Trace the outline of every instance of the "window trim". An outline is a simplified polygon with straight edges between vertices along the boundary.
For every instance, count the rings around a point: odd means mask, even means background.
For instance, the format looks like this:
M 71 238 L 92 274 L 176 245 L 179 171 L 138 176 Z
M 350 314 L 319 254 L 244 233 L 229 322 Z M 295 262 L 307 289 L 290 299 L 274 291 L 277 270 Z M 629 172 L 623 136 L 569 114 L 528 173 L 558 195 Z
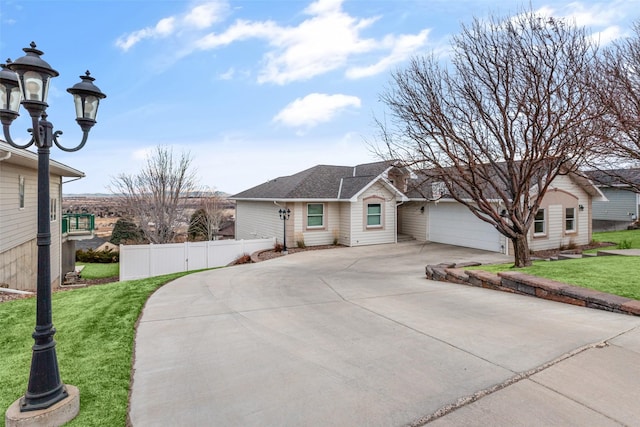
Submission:
M 375 203 L 371 203 L 367 202 L 366 205 L 365 219 L 365 224 L 367 229 L 378 229 L 383 228 L 383 203 L 379 201 Z M 379 212 L 376 214 L 371 214 L 368 209 L 372 206 L 379 206 Z M 369 217 L 376 217 L 380 220 L 378 224 L 369 224 Z
M 534 217 L 533 226 L 533 233 L 534 237 L 542 236 L 546 236 L 547 232 L 547 217 L 546 208 L 544 208 L 540 207 L 536 213 Z M 542 224 L 542 231 L 538 232 L 537 230 L 536 232 L 536 224 Z M 539 212 L 543 212 L 542 213 L 543 216 L 541 220 L 536 218 L 537 217 Z
M 58 218 L 58 199 L 51 196 L 50 201 L 50 222 L 56 222 Z
M 377 195 L 373 195 L 363 199 L 363 210 L 362 214 L 363 218 L 363 231 L 379 231 L 385 229 L 386 203 L 384 198 Z M 368 211 L 370 205 L 380 205 L 380 225 L 368 225 Z
M 572 234 L 577 233 L 577 214 L 576 216 L 577 209 L 574 207 L 565 207 L 564 210 L 564 230 L 566 234 Z M 573 211 L 573 215 L 571 219 L 567 216 L 567 212 L 568 210 L 572 210 Z M 571 229 L 567 228 L 567 223 L 568 221 L 572 221 L 572 223 L 573 227 Z
M 306 207 L 305 224 L 305 230 L 322 230 L 326 229 L 326 208 L 325 203 L 319 203 L 313 202 L 315 203 L 307 203 Z M 322 213 L 318 215 L 319 214 L 315 214 L 311 215 L 313 217 L 320 217 L 322 222 L 321 225 L 309 225 L 309 217 L 310 219 L 309 208 L 311 205 L 318 205 L 322 206 Z

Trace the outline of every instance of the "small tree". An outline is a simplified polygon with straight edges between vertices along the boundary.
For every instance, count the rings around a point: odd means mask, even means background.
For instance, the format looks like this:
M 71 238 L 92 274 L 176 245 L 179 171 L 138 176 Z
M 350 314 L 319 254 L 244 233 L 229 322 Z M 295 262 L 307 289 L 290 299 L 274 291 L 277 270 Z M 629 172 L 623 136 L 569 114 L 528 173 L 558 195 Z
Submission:
M 114 226 L 110 240 L 110 243 L 117 245 L 124 244 L 135 244 L 144 242 L 144 236 L 142 230 L 133 222 L 124 218 L 119 218 Z
M 147 157 L 147 162 L 144 168 L 137 174 L 121 174 L 112 179 L 111 191 L 120 196 L 124 209 L 135 219 L 145 236 L 151 243 L 158 244 L 172 242 L 175 236 L 178 222 L 182 219 L 186 197 L 195 189 L 195 176 L 191 169 L 192 158 L 189 154 L 183 152 L 179 159 L 175 159 L 171 148 L 158 146 L 152 154 Z
M 207 191 L 202 194 L 200 207 L 192 215 L 189 222 L 188 235 L 190 240 L 218 240 L 219 230 L 223 223 L 227 218 L 225 211 L 225 199 L 218 193 L 214 191 Z
M 587 87 L 590 83 L 597 50 L 584 31 L 555 18 L 544 17 L 528 12 L 506 19 L 475 20 L 454 37 L 450 70 L 432 57 L 414 58 L 408 67 L 393 74 L 391 87 L 381 97 L 391 111 L 391 124 L 379 122 L 382 137 L 386 145 L 384 156 L 402 161 L 405 166 L 421 169 L 427 178 L 445 186 L 448 194 L 482 220 L 491 224 L 513 243 L 515 266 L 522 267 L 531 263 L 527 236 L 546 192 L 556 175 L 574 171 L 593 144 L 601 139 L 600 130 L 595 119 L 602 113 Z

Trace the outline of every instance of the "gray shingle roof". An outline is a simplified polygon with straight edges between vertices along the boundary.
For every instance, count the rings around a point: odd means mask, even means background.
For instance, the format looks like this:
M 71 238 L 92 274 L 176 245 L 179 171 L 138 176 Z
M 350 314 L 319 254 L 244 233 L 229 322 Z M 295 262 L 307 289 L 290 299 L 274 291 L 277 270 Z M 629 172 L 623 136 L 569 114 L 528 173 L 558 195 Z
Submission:
M 617 169 L 602 171 L 598 170 L 586 171 L 585 175 L 593 181 L 595 185 L 612 186 L 626 185 L 633 184 L 640 185 L 640 168 L 629 168 L 627 169 Z
M 391 160 L 359 165 L 354 167 L 350 166 L 318 165 L 292 175 L 276 178 L 232 196 L 231 199 L 266 199 L 275 200 L 298 199 L 338 199 L 345 200 L 350 198 L 357 193 L 386 170 L 394 164 Z

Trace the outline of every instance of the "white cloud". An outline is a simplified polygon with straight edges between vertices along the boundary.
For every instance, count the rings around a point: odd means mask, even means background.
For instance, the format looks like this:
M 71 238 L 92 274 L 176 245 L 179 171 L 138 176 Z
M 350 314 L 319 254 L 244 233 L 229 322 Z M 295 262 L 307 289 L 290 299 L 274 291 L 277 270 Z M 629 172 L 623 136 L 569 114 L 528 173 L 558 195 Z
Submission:
M 238 20 L 224 31 L 220 33 L 209 33 L 195 42 L 198 49 L 213 49 L 252 38 L 265 40 L 270 48 L 262 57 L 262 67 L 258 74 L 258 83 L 273 83 L 281 85 L 296 81 L 303 81 L 334 70 L 347 67 L 349 62 L 360 55 L 381 52 L 384 57 L 376 61 L 373 65 L 354 68 L 347 72 L 350 78 L 365 77 L 384 72 L 391 66 L 407 58 L 427 43 L 428 30 L 424 30 L 414 35 L 388 35 L 381 40 L 361 37 L 361 32 L 375 24 L 381 17 L 361 18 L 353 17 L 342 10 L 342 0 L 319 0 L 310 4 L 303 12 L 309 17 L 295 26 L 282 26 L 272 21 L 256 21 Z
M 189 12 L 185 16 L 183 21 L 187 25 L 199 29 L 209 28 L 212 24 L 218 21 L 226 8 L 226 5 L 218 2 L 211 2 L 196 6 Z
M 269 43 L 273 48 L 263 58 L 265 64 L 260 73 L 258 79 L 260 83 L 270 82 L 278 84 L 284 84 L 294 81 L 306 80 L 316 76 L 345 66 L 351 56 L 372 51 L 378 49 L 378 43 L 373 39 L 360 38 L 360 31 L 372 25 L 378 18 L 356 19 L 339 10 L 329 9 L 326 13 L 316 15 L 306 20 L 296 27 L 288 28 L 282 28 L 270 38 Z
M 558 16 L 579 27 L 584 27 L 593 32 L 592 38 L 602 45 L 606 44 L 625 35 L 625 32 L 617 25 L 632 13 L 636 13 L 637 9 L 637 2 L 633 2 L 622 0 L 614 0 L 614 1 L 590 4 L 582 2 L 572 2 L 567 4 L 559 10 L 554 9 L 547 6 L 540 8 L 536 12 L 542 15 L 551 16 Z
M 392 66 L 405 60 L 425 46 L 430 30 L 426 29 L 415 35 L 386 36 L 384 40 L 384 45 L 389 47 L 391 51 L 390 54 L 380 59 L 377 63 L 363 67 L 352 67 L 347 70 L 347 77 L 355 79 L 379 74 L 387 70 Z
M 219 79 L 224 80 L 228 80 L 232 79 L 235 74 L 235 69 L 232 67 L 225 72 L 219 75 Z
M 613 41 L 621 38 L 625 36 L 626 32 L 622 30 L 619 26 L 613 25 L 608 27 L 603 30 L 593 34 L 592 37 L 599 45 L 605 45 Z
M 336 94 L 332 95 L 317 93 L 312 93 L 303 98 L 299 98 L 288 105 L 275 116 L 273 121 L 278 122 L 291 127 L 313 127 L 321 123 L 330 121 L 340 112 L 349 107 L 354 107 L 359 108 L 361 105 L 361 101 L 358 97 L 341 94 Z
M 185 13 L 180 15 L 167 17 L 160 20 L 155 26 L 143 28 L 124 35 L 118 38 L 114 44 L 124 51 L 127 51 L 140 42 L 145 39 L 158 38 L 164 38 L 179 33 L 180 31 L 199 30 L 205 29 L 222 19 L 228 7 L 226 0 L 216 0 L 200 4 L 195 6 Z
M 251 38 L 269 38 L 280 30 L 276 24 L 270 21 L 260 22 L 254 22 L 243 20 L 238 20 L 224 32 L 219 34 L 213 33 L 208 34 L 199 39 L 196 43 L 196 47 L 203 50 L 216 48 L 222 46 L 228 45 L 234 42 L 245 40 Z

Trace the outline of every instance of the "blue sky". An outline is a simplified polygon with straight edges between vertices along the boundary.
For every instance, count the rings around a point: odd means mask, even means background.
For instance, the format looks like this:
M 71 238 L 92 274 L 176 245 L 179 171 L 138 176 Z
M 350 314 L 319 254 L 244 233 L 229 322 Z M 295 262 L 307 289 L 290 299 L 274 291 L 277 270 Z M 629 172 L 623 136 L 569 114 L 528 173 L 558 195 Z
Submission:
M 317 164 L 353 165 L 377 160 L 367 142 L 375 142 L 374 117 L 383 118 L 384 108 L 378 96 L 389 85 L 391 72 L 406 63 L 411 56 L 435 53 L 446 58 L 450 37 L 474 17 L 513 15 L 529 7 L 559 17 L 566 17 L 587 28 L 604 44 L 628 34 L 632 23 L 640 18 L 640 0 L 574 1 L 533 0 L 524 2 L 485 0 L 255 0 L 251 1 L 125 0 L 1 0 L 0 5 L 0 60 L 19 58 L 32 40 L 46 53 L 42 58 L 61 74 L 51 82 L 48 117 L 63 134 L 64 145 L 74 146 L 80 138 L 71 96 L 66 92 L 88 68 L 107 98 L 101 103 L 96 124 L 83 151 L 67 154 L 53 147 L 52 158 L 85 172 L 86 178 L 64 185 L 64 193 L 106 192 L 113 175 L 136 172 L 144 163 L 145 154 L 156 145 L 172 146 L 176 152 L 190 151 L 201 185 L 233 194 L 276 177 L 288 175 Z M 23 110 L 20 118 L 11 126 L 14 140 L 26 141 L 27 113 Z

